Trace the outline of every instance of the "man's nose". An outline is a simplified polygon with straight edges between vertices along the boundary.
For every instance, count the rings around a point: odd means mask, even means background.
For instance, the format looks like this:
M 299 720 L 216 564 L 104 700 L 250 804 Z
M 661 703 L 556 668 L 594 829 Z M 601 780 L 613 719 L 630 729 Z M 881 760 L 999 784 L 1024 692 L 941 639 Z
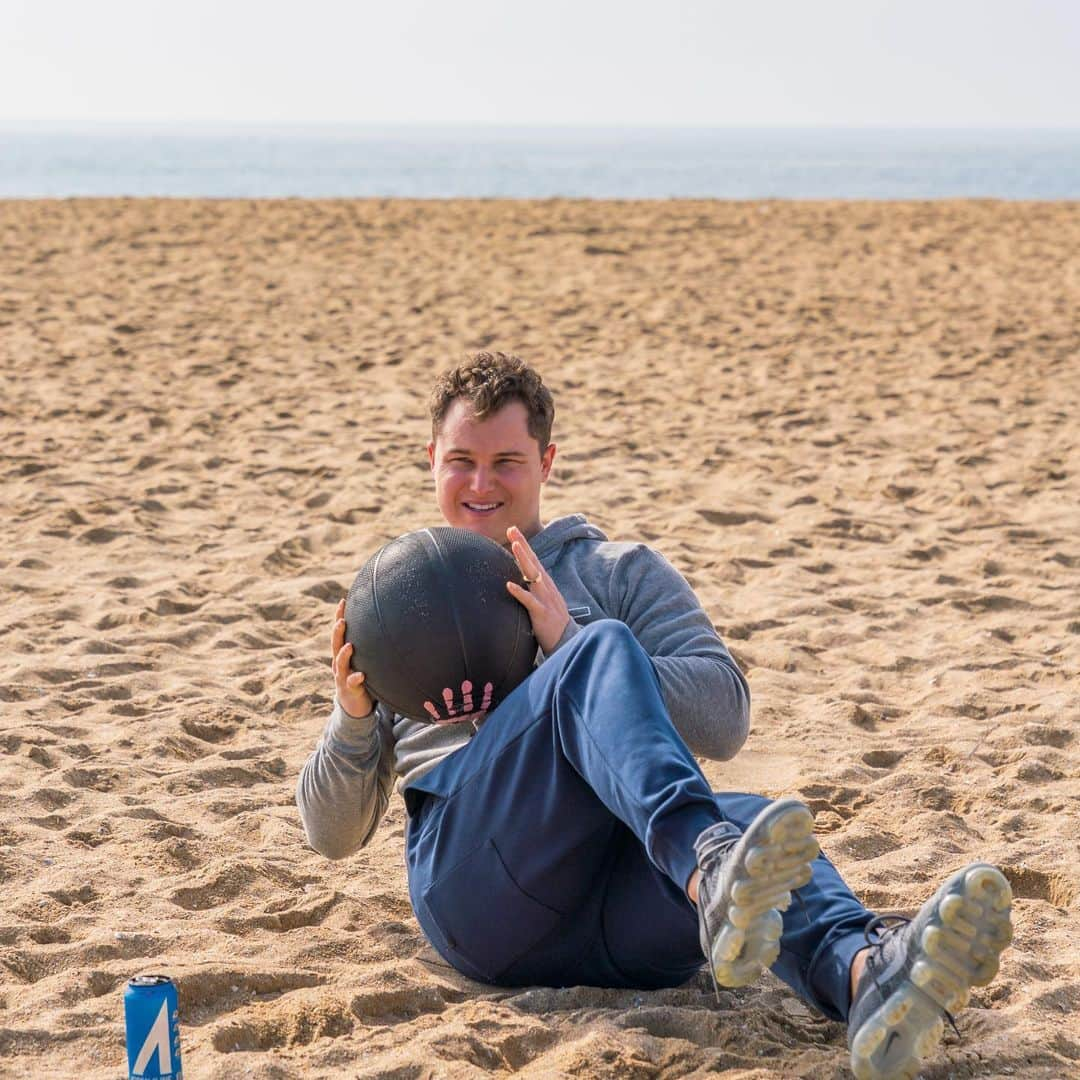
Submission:
M 483 494 L 488 492 L 490 483 L 490 470 L 483 466 L 478 465 L 473 471 L 472 476 L 471 487 L 474 492 L 478 494 Z

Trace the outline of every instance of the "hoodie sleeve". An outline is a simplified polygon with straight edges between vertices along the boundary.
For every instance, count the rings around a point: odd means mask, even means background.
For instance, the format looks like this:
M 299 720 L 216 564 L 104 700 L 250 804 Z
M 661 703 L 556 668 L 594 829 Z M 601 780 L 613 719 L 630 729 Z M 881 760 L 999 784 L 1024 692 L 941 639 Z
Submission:
M 393 746 L 392 721 L 381 706 L 367 717 L 356 718 L 346 713 L 335 697 L 334 708 L 318 745 L 305 764 L 298 781 L 296 799 L 308 842 L 319 853 L 331 859 L 340 859 L 354 853 L 369 842 L 386 810 L 393 785 Z
M 719 761 L 732 758 L 745 742 L 749 729 L 750 693 L 747 683 L 685 578 L 659 553 L 644 545 L 635 545 L 620 557 L 611 580 L 611 610 L 626 623 L 653 661 L 673 723 L 694 755 Z

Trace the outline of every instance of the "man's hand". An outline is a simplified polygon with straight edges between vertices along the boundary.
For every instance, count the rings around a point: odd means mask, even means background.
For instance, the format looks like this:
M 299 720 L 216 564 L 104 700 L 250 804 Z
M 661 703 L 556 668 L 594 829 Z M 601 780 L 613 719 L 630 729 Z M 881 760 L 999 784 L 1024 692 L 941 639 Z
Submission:
M 374 705 L 372 698 L 363 685 L 366 677 L 364 673 L 351 673 L 349 660 L 353 650 L 352 644 L 344 644 L 346 625 L 344 618 L 345 600 L 343 599 L 338 603 L 332 634 L 332 664 L 338 701 L 347 714 L 356 718 L 366 717 L 372 712 Z
M 560 639 L 570 620 L 568 608 L 558 588 L 547 574 L 522 533 L 517 527 L 510 527 L 506 532 L 511 545 L 511 551 L 530 588 L 526 589 L 513 582 L 507 582 L 507 590 L 528 610 L 534 634 L 545 655 L 550 654 Z

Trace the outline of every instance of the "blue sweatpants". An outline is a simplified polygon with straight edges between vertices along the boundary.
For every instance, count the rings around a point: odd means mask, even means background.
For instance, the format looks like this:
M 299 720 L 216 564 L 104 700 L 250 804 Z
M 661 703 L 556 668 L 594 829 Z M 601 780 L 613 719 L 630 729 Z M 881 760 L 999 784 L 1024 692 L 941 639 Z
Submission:
M 491 713 L 472 740 L 404 790 L 409 814 L 406 848 L 411 903 L 426 937 L 449 964 L 474 979 L 500 985 L 588 985 L 650 989 L 680 985 L 703 966 L 696 910 L 684 891 L 696 864 L 692 843 L 704 827 L 725 819 L 745 828 L 769 801 L 759 795 L 714 793 L 669 718 L 652 662 L 623 622 L 603 620 L 589 625 L 555 653 Z M 833 1019 L 847 1019 L 851 957 L 866 944 L 861 931 L 871 917 L 823 855 L 814 862 L 812 881 L 798 891 L 785 917 L 780 955 L 772 970 L 808 1002 Z

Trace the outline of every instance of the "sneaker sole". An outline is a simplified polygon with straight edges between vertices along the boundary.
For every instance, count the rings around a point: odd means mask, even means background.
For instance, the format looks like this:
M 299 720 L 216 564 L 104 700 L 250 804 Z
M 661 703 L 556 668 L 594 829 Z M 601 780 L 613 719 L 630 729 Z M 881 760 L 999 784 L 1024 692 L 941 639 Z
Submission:
M 757 817 L 745 834 L 734 854 L 734 880 L 729 887 L 731 901 L 722 924 L 712 944 L 711 961 L 717 984 L 731 988 L 748 985 L 758 977 L 762 969 L 772 965 L 778 957 L 783 926 L 781 913 L 791 904 L 791 891 L 809 883 L 812 873 L 811 864 L 821 851 L 813 834 L 813 818 L 807 807 L 797 800 L 785 799 L 773 803 Z
M 1002 873 L 992 866 L 979 864 L 967 869 L 954 887 L 947 890 L 914 946 L 916 954 L 908 977 L 863 1024 L 852 1042 L 851 1066 L 857 1080 L 913 1080 L 925 1059 L 937 1048 L 944 1029 L 943 1009 L 953 1014 L 967 1004 L 971 986 L 987 985 L 997 973 L 999 956 L 1013 937 L 1010 919 L 1011 887 Z

